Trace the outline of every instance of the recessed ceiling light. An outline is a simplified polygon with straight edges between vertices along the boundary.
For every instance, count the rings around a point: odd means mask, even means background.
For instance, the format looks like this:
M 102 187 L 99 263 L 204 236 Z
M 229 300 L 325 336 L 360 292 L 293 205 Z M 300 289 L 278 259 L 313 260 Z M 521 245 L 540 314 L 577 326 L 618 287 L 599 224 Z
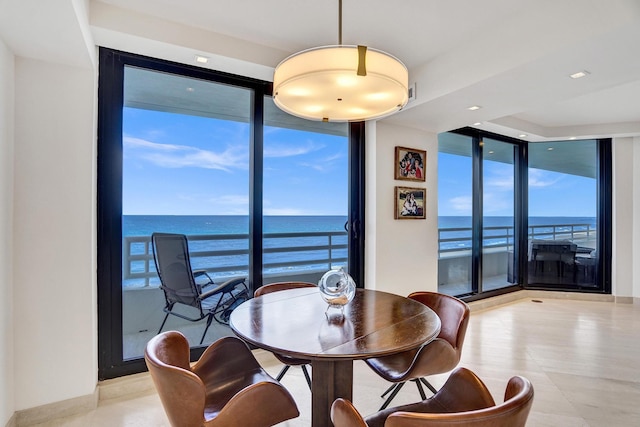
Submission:
M 190 87 L 188 87 L 187 86 L 186 91 L 190 92 L 194 92 L 194 88 Z
M 490 153 L 488 154 L 494 154 L 494 151 L 492 150 L 488 152 Z
M 547 148 L 548 151 L 552 151 L 555 149 L 552 147 Z
M 524 138 L 528 136 L 527 134 L 520 134 L 518 135 L 520 138 Z
M 589 71 L 583 70 L 578 72 L 577 72 L 570 75 L 571 78 L 574 79 L 578 79 L 586 76 L 591 73 L 587 72 Z
M 199 55 L 195 55 L 195 61 L 198 63 L 204 64 L 208 63 L 209 58 L 204 56 Z
M 476 122 L 472 124 L 475 126 L 480 126 L 483 124 L 480 122 Z
M 482 108 L 481 106 L 474 105 L 467 108 L 472 111 L 478 110 Z

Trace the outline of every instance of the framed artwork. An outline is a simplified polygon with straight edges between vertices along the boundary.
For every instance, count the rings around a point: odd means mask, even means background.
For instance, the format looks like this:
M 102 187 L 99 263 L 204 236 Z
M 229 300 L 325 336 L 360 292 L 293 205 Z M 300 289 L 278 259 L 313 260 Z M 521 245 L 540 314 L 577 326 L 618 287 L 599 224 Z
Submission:
M 425 219 L 426 217 L 425 211 L 426 199 L 426 188 L 417 188 L 403 187 L 395 186 L 395 219 Z
M 395 149 L 395 179 L 400 180 L 420 181 L 425 182 L 425 167 L 427 159 L 427 154 L 425 150 L 421 150 L 397 146 Z

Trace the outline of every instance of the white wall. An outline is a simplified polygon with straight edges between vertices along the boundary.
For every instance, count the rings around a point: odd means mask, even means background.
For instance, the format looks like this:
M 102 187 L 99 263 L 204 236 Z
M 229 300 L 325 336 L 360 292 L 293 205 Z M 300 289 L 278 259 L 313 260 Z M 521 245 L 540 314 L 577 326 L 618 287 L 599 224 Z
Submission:
M 633 191 L 631 195 L 633 202 L 633 232 L 631 233 L 633 241 L 632 276 L 632 296 L 640 301 L 640 167 L 633 168 L 633 165 L 640 165 L 640 137 L 634 137 L 632 144 L 633 149 L 632 164 L 633 175 L 631 182 L 633 186 Z M 629 185 L 628 183 L 623 185 Z
M 437 135 L 421 131 L 379 122 L 377 124 L 369 123 L 367 128 L 366 165 L 366 257 L 365 287 L 390 292 L 405 296 L 414 291 L 424 290 L 437 291 L 438 248 L 437 213 Z M 394 190 L 395 186 L 427 188 L 426 220 L 394 220 Z M 394 176 L 394 155 L 396 146 L 427 150 L 427 158 L 425 173 L 426 179 L 425 183 L 410 181 L 395 181 Z
M 93 70 L 60 65 L 17 57 L 15 72 L 14 252 L 15 334 L 15 411 L 94 393 L 97 382 L 97 346 L 95 248 L 95 78 Z
M 616 138 L 613 142 L 612 150 L 613 166 L 613 225 L 612 248 L 612 293 L 617 296 L 625 297 L 633 296 L 633 287 L 634 269 L 633 265 L 634 255 L 634 237 L 636 233 L 634 225 L 634 216 L 638 216 L 634 212 L 634 175 L 638 175 L 633 171 L 634 157 L 634 146 L 632 138 Z
M 14 121 L 14 56 L 0 38 L 0 425 L 5 425 L 11 417 L 14 411 L 13 389 L 14 385 L 14 349 L 13 294 L 12 249 L 13 234 L 12 230 L 13 210 L 13 167 L 14 137 L 13 133 Z

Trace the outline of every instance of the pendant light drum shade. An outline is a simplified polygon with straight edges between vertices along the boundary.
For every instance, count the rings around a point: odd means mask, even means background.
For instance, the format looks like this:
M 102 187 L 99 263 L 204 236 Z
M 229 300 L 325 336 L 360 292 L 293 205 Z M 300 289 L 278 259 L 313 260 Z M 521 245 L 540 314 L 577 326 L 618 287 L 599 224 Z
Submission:
M 274 100 L 277 106 L 288 113 L 305 119 L 337 122 L 370 120 L 383 117 L 398 111 L 405 106 L 408 100 L 408 72 L 404 64 L 393 56 L 381 51 L 361 46 L 336 45 L 313 48 L 295 54 L 287 58 L 276 67 L 274 75 Z

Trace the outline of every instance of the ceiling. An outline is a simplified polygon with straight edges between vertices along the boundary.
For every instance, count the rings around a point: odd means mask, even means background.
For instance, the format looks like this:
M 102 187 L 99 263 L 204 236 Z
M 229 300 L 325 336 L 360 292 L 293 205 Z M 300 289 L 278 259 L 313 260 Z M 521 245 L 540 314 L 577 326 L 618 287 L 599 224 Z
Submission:
M 392 53 L 407 64 L 417 97 L 402 111 L 383 121 L 437 133 L 466 126 L 478 127 L 505 135 L 531 141 L 542 141 L 640 135 L 640 0 L 401 0 L 343 0 L 343 43 L 362 44 Z M 192 64 L 196 52 L 212 58 L 208 67 L 269 80 L 274 66 L 289 54 L 311 47 L 338 43 L 338 0 L 47 0 L 0 0 L 0 36 L 17 55 L 89 67 L 95 60 L 94 44 Z M 568 75 L 585 69 L 590 74 L 580 79 L 571 79 Z M 467 110 L 472 104 L 483 107 L 475 111 Z

